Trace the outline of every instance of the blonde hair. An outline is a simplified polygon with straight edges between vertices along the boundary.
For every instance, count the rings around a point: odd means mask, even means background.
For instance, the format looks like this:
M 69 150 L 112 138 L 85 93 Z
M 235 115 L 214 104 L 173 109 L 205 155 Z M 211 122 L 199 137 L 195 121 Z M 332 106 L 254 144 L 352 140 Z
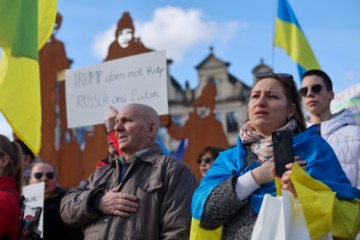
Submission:
M 19 194 L 21 194 L 22 182 L 22 154 L 20 146 L 15 142 L 14 141 L 10 141 L 6 136 L 0 134 L 0 149 L 2 150 L 0 154 L 9 156 L 10 160 L 7 166 L 5 167 L 3 172 L 3 176 L 14 177 L 16 181 L 17 186 L 16 187 Z

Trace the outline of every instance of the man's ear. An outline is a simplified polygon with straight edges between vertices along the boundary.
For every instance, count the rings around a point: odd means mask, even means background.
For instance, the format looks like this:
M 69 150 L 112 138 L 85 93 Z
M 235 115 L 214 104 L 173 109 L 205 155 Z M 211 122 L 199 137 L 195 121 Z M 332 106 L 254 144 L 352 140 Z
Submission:
M 149 130 L 148 135 L 149 137 L 153 137 L 154 135 L 155 133 L 156 135 L 156 124 L 153 122 L 152 121 L 149 125 Z
M 8 164 L 10 160 L 9 156 L 7 155 L 6 155 L 0 158 L 0 167 L 3 168 L 8 165 Z
M 335 95 L 333 91 L 330 91 L 329 94 L 329 99 L 330 101 L 334 100 L 334 95 Z

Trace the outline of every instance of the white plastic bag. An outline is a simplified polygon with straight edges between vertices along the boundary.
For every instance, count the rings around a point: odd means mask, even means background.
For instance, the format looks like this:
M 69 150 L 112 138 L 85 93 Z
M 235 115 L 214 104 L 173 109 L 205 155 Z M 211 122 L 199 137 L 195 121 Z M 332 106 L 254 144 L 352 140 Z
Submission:
M 282 197 L 274 197 L 268 194 L 265 195 L 260 210 L 259 214 L 252 233 L 252 240 L 311 240 L 303 212 L 301 205 L 298 200 L 293 197 L 291 193 L 285 190 L 282 190 Z M 320 239 L 322 240 L 331 240 L 332 238 L 331 232 Z

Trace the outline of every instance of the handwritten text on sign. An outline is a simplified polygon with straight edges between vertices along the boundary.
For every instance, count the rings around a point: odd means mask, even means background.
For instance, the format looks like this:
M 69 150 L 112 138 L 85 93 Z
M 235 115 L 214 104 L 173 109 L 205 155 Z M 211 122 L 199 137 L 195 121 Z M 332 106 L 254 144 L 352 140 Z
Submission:
M 167 79 L 165 50 L 158 52 L 152 52 L 119 59 L 84 68 L 74 69 L 66 71 L 66 100 L 68 123 L 68 128 L 99 124 L 103 123 L 110 105 L 120 110 L 126 105 L 132 103 L 140 103 L 152 106 L 160 114 L 164 114 L 168 113 L 168 109 L 166 79 Z

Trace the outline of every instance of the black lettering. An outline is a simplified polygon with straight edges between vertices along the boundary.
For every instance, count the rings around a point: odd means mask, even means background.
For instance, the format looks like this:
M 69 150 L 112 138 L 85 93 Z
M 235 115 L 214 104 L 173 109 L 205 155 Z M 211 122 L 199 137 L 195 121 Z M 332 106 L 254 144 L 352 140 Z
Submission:
M 113 96 L 112 100 L 112 104 L 122 103 L 126 103 L 126 96 Z
M 158 67 L 154 68 L 150 66 L 147 69 L 147 74 L 149 75 L 153 75 L 157 74 L 159 78 L 162 76 L 163 72 L 165 72 L 165 69 L 160 67 L 161 66 L 156 66 Z
M 93 72 L 89 71 L 91 72 L 79 72 L 75 73 L 74 78 L 75 82 L 75 86 L 76 88 L 90 86 L 93 82 L 99 84 L 100 82 L 102 72 L 100 71 L 95 71 Z
M 133 71 L 129 71 L 128 75 L 129 77 L 130 78 L 142 76 L 142 69 L 140 68 L 138 69 Z
M 134 89 L 131 91 L 132 101 L 145 101 L 154 98 L 159 97 L 159 93 L 155 91 L 151 92 L 145 90 L 142 92 L 140 92 L 136 89 Z
M 106 78 L 105 81 L 107 83 L 113 82 L 119 80 L 125 79 L 125 77 L 126 79 L 125 74 L 121 73 L 115 73 L 111 72 Z
M 81 95 L 77 96 L 77 101 L 76 106 L 78 109 L 91 108 L 96 108 L 108 105 L 109 99 L 107 95 L 108 94 L 99 95 L 93 94 L 95 95 Z

